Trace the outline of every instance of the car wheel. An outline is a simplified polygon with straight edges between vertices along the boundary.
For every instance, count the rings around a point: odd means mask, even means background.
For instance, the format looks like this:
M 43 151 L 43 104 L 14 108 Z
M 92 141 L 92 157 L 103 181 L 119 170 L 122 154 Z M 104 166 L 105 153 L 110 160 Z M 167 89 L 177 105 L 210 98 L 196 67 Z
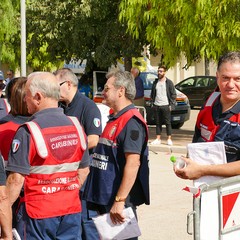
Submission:
M 184 124 L 184 122 L 179 122 L 181 123 L 173 124 L 172 123 L 172 128 L 175 129 L 180 129 Z

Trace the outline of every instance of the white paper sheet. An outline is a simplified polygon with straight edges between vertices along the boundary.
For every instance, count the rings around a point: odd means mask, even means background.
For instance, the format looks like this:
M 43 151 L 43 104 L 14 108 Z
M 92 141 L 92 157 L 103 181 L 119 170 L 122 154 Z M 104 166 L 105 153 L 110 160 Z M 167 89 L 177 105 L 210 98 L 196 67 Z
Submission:
M 224 142 L 205 142 L 201 143 L 192 143 L 187 145 L 188 155 L 191 159 L 199 164 L 205 165 L 222 164 L 226 163 L 226 156 L 225 151 Z M 194 186 L 197 187 L 204 183 L 206 184 L 210 184 L 223 178 L 224 177 L 214 176 L 204 176 L 196 180 L 194 180 Z
M 130 207 L 123 210 L 123 213 L 125 217 L 125 222 L 121 224 L 113 224 L 110 218 L 110 214 L 109 213 L 101 215 L 98 216 L 93 218 L 94 224 L 95 224 L 101 239 L 102 240 L 119 240 L 140 236 L 141 232 L 138 223 L 132 209 Z

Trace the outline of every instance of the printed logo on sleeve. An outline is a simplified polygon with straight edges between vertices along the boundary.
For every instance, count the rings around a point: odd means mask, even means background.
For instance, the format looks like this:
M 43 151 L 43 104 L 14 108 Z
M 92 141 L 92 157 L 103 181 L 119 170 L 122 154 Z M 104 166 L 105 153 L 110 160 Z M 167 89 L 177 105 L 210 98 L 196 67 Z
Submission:
M 14 139 L 12 143 L 12 149 L 13 153 L 17 152 L 17 150 L 18 150 L 20 145 L 20 141 L 18 139 Z
M 99 118 L 94 118 L 93 122 L 95 126 L 96 127 L 100 127 L 100 124 L 101 122 Z

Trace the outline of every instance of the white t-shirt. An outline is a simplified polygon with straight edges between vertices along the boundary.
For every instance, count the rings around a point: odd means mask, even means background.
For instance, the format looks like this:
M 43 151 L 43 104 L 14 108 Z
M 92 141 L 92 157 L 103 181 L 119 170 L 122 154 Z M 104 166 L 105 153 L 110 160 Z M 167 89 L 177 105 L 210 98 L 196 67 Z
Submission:
M 158 106 L 165 106 L 169 105 L 169 102 L 167 97 L 166 82 L 167 81 L 158 81 L 157 85 L 156 86 L 156 96 L 154 104 Z

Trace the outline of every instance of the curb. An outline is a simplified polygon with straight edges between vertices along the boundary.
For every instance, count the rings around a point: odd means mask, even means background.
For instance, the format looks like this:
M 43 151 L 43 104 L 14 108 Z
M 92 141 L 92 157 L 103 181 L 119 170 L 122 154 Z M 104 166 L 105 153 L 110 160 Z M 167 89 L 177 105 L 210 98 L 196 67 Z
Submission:
M 154 145 L 154 146 L 150 144 L 148 144 L 149 150 L 149 151 L 153 151 L 152 152 L 157 154 L 158 152 L 162 152 L 177 153 L 186 154 L 187 152 L 186 146 L 169 146 L 161 144 L 162 145 Z

